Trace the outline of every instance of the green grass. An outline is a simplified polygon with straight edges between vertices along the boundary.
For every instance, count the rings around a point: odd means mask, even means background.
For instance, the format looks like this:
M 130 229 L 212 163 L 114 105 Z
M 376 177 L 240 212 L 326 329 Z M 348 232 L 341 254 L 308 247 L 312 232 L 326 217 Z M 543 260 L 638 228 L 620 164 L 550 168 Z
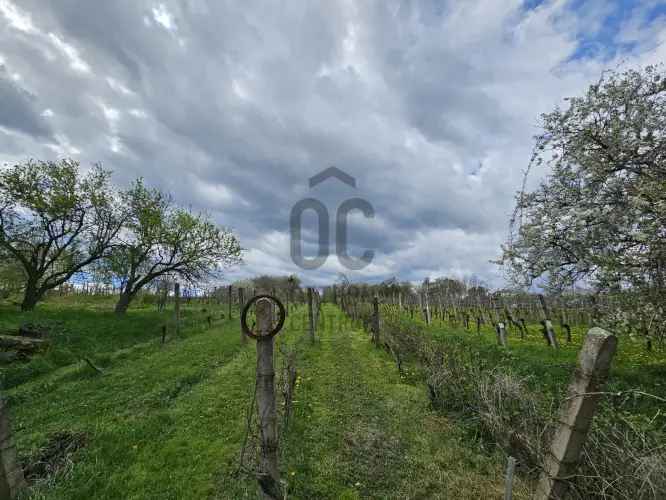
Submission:
M 250 351 L 241 349 L 236 319 L 204 332 L 192 327 L 163 346 L 154 338 L 140 349 L 132 348 L 115 351 L 101 376 L 82 363 L 73 364 L 34 379 L 9 391 L 13 426 L 19 451 L 26 460 L 48 441 L 48 437 L 59 431 L 84 432 L 88 437 L 88 446 L 81 451 L 75 466 L 68 473 L 37 486 L 32 493 L 35 498 L 183 498 L 200 498 L 213 490 L 210 479 L 217 471 L 222 454 L 231 453 L 223 446 L 216 448 L 210 444 L 228 439 L 227 433 L 220 434 L 217 425 L 220 421 L 233 422 L 236 408 L 229 403 L 241 401 L 246 394 L 237 374 L 246 367 Z M 144 320 L 142 312 L 131 312 L 128 319 Z M 191 482 L 187 475 L 202 475 L 208 480 Z
M 2 316 L 5 326 L 36 318 L 65 324 L 70 336 L 57 338 L 53 350 L 80 348 L 101 364 L 105 373 L 99 374 L 78 360 L 50 364 L 48 370 L 21 371 L 24 380 L 6 392 L 15 438 L 22 461 L 30 462 L 58 431 L 83 433 L 87 443 L 72 456 L 70 465 L 32 484 L 25 497 L 44 499 L 144 499 L 257 498 L 257 482 L 250 473 L 237 474 L 241 447 L 245 439 L 246 413 L 254 390 L 255 342 L 241 346 L 237 312 L 233 320 L 217 321 L 212 329 L 191 320 L 180 336 L 172 336 L 164 346 L 159 343 L 159 327 L 170 312 L 160 315 L 150 308 L 131 309 L 126 319 L 117 319 L 100 303 L 67 304 L 52 300 L 27 317 L 17 312 Z M 469 442 L 463 428 L 432 411 L 423 385 L 402 381 L 389 354 L 372 346 L 366 333 L 350 327 L 336 307 L 324 305 L 324 322 L 313 345 L 306 339 L 304 307 L 293 312 L 278 338 L 276 368 L 282 365 L 282 350 L 293 349 L 297 352 L 299 378 L 294 398 L 294 411 L 288 427 L 281 432 L 281 470 L 291 498 L 459 498 L 500 497 L 503 486 L 504 457 L 494 448 L 487 449 L 477 442 Z M 518 479 L 515 498 L 528 498 L 528 486 Z M 191 306 L 190 317 L 195 317 L 202 306 Z
M 126 317 L 117 317 L 113 312 L 114 299 L 110 297 L 83 296 L 55 297 L 39 305 L 34 311 L 21 312 L 14 306 L 0 304 L 0 331 L 17 330 L 22 323 L 32 323 L 50 327 L 53 333 L 48 337 L 53 345 L 42 355 L 33 358 L 27 363 L 17 363 L 4 367 L 0 367 L 0 387 L 7 389 L 87 357 L 102 365 L 109 361 L 109 357 L 120 351 L 152 342 L 161 337 L 162 325 L 167 325 L 171 334 L 173 330 L 173 316 L 171 311 L 158 313 L 155 307 L 140 307 L 134 307 Z M 197 321 L 201 322 L 208 313 L 202 313 L 200 309 L 211 306 L 184 304 L 182 314 L 185 325 Z M 215 312 L 215 319 L 220 317 L 219 312 Z

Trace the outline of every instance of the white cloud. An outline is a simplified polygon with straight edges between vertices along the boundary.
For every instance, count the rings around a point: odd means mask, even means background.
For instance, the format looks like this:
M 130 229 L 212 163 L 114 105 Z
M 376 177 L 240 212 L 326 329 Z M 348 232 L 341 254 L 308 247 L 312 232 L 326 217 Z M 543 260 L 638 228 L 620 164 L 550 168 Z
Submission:
M 55 34 L 49 32 L 48 36 L 53 45 L 63 54 L 67 57 L 70 63 L 70 67 L 77 72 L 86 73 L 90 73 L 90 67 L 88 63 L 82 59 L 77 48 L 67 43 Z
M 6 19 L 11 27 L 25 33 L 32 33 L 36 31 L 35 27 L 32 22 L 31 16 L 18 8 L 13 3 L 6 0 L 0 0 L 0 11 Z
M 148 116 L 146 112 L 144 110 L 140 109 L 133 108 L 128 111 L 129 114 L 137 118 L 145 118 Z
M 175 31 L 176 27 L 173 15 L 164 4 L 160 4 L 152 8 L 153 19 L 159 24 L 163 27 L 169 31 Z
M 81 150 L 73 145 L 71 143 L 69 138 L 63 134 L 56 134 L 55 138 L 57 142 L 55 143 L 50 143 L 46 145 L 46 146 L 60 156 L 77 156 L 81 154 Z
M 121 82 L 111 77 L 107 77 L 106 80 L 109 86 L 115 91 L 123 95 L 129 96 L 135 94 Z

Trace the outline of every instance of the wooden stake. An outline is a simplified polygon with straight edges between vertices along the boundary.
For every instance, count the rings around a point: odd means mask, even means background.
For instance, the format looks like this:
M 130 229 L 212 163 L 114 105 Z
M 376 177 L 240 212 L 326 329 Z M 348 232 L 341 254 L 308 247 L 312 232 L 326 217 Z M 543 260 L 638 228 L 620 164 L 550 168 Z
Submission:
M 308 287 L 307 292 L 308 307 L 309 333 L 310 342 L 314 343 L 315 339 L 315 328 L 313 308 L 313 289 L 310 287 Z
M 242 310 L 244 306 L 244 289 L 242 288 L 238 288 L 238 294 L 239 310 Z M 242 330 L 241 331 L 240 333 L 241 337 L 241 344 L 245 345 L 247 341 L 247 339 Z
M 232 285 L 228 285 L 228 319 L 231 319 L 232 317 Z
M 372 328 L 372 338 L 374 343 L 378 346 L 380 343 L 380 322 L 379 303 L 378 298 L 376 295 L 373 299 L 373 305 Z
M 19 492 L 24 489 L 26 485 L 22 469 L 17 459 L 16 449 L 11 434 L 11 430 L 5 402 L 0 397 L 0 499 L 5 499 L 10 500 L 16 498 Z
M 178 336 L 180 329 L 179 331 L 180 323 L 180 284 L 175 282 L 174 287 L 174 310 L 175 332 Z

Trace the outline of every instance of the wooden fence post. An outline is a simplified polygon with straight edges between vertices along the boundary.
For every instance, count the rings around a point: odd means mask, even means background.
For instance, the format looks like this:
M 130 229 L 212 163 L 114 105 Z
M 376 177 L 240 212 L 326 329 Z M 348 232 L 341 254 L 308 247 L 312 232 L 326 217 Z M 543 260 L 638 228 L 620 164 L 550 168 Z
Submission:
M 244 306 L 244 289 L 240 286 L 238 289 L 238 296 L 239 310 L 242 310 Z M 247 341 L 246 337 L 241 329 L 241 344 L 245 345 Z
M 568 487 L 567 479 L 575 474 L 581 452 L 601 396 L 600 392 L 606 381 L 617 345 L 617 337 L 596 326 L 588 331 L 578 358 L 577 367 L 568 389 L 567 396 L 560 409 L 558 426 L 552 439 L 549 452 L 545 459 L 544 469 L 539 480 L 534 500 L 556 500 L 564 497 Z
M 256 318 L 259 335 L 256 342 L 257 358 L 256 376 L 257 380 L 257 407 L 261 441 L 261 469 L 259 473 L 259 482 L 265 499 L 276 499 L 281 498 L 280 489 L 280 477 L 278 463 L 278 448 L 277 419 L 275 395 L 275 373 L 273 361 L 274 342 L 272 337 L 267 335 L 272 325 L 272 310 L 271 303 L 267 300 L 258 300 L 256 304 Z
M 307 289 L 308 310 L 309 332 L 309 337 L 311 342 L 314 343 L 315 339 L 315 329 L 313 307 L 313 290 L 310 286 Z
M 279 456 L 277 418 L 275 393 L 274 344 L 273 338 L 283 326 L 286 315 L 284 307 L 276 298 L 266 295 L 260 295 L 252 297 L 242 311 L 240 321 L 243 334 L 254 338 L 256 342 L 257 363 L 256 368 L 256 396 L 260 443 L 260 451 L 259 470 L 257 475 L 261 497 L 270 500 L 282 500 L 283 496 L 278 460 Z M 257 329 L 254 333 L 247 325 L 247 318 L 248 308 L 255 303 L 256 325 Z M 279 308 L 279 312 L 277 326 L 273 325 L 273 309 L 274 305 Z
M 376 346 L 380 344 L 380 321 L 379 304 L 378 297 L 374 295 L 373 302 L 372 330 L 372 339 Z
M 227 296 L 228 302 L 228 319 L 232 319 L 232 303 L 233 299 L 232 294 L 232 285 L 228 285 L 228 293 L 227 291 L 228 298 Z
M 178 335 L 180 330 L 180 284 L 175 282 L 174 287 L 174 309 L 175 331 L 176 335 Z
M 7 410 L 4 399 L 0 398 L 0 498 L 9 500 L 15 498 L 18 494 L 26 485 L 22 469 L 17 459 L 16 449 L 11 434 L 11 430 Z

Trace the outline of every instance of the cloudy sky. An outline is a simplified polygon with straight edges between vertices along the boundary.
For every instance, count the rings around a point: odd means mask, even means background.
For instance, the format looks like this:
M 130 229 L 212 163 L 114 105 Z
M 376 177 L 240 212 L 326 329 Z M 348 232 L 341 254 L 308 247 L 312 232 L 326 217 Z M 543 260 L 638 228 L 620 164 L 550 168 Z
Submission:
M 230 280 L 258 273 L 297 273 L 308 283 L 325 284 L 344 271 L 353 280 L 381 280 L 392 276 L 415 281 L 425 277 L 476 275 L 495 287 L 502 284 L 502 274 L 489 260 L 497 257 L 538 126 L 540 113 L 552 110 L 564 97 L 579 94 L 606 68 L 634 67 L 666 60 L 666 1 L 564 1 L 470 0 L 418 2 L 370 1 L 167 1 L 163 2 L 0 0 L 0 165 L 27 160 L 72 157 L 88 168 L 95 161 L 114 171 L 114 179 L 120 186 L 139 176 L 174 195 L 179 204 L 206 211 L 219 223 L 234 229 L 245 249 L 245 265 L 227 274 Z M 352 197 L 364 198 L 374 207 L 375 217 L 367 220 L 359 211 L 350 216 L 350 255 L 360 255 L 365 248 L 375 250 L 373 263 L 359 271 L 346 270 L 335 256 L 335 239 L 331 238 L 331 255 L 319 270 L 303 271 L 290 258 L 289 214 L 294 204 L 306 197 L 323 201 L 333 226 L 339 204 Z M 356 189 L 331 179 L 310 190 L 307 179 L 333 164 L 356 179 Z M 303 217 L 304 252 L 313 255 L 317 229 L 312 211 Z

